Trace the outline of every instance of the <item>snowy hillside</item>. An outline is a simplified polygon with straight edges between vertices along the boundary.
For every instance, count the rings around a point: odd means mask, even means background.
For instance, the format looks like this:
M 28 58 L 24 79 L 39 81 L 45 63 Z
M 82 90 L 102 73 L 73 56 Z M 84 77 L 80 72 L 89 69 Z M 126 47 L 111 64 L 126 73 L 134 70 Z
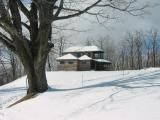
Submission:
M 48 82 L 50 87 L 48 91 L 44 93 L 40 94 L 36 97 L 18 104 L 10 108 L 6 108 L 6 107 L 24 96 L 26 92 L 26 78 L 24 77 L 17 80 L 9 84 L 0 87 L 0 120 L 160 120 L 160 68 L 150 68 L 150 69 L 131 71 L 119 71 L 97 72 L 93 71 L 87 72 L 47 72 Z

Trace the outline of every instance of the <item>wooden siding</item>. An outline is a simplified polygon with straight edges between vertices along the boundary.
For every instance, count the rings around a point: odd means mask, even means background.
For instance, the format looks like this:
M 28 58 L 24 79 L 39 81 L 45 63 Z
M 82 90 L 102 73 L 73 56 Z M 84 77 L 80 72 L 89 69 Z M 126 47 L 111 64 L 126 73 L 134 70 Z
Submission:
M 79 61 L 78 68 L 79 71 L 89 71 L 91 69 L 91 65 L 89 60 L 85 61 Z
M 60 64 L 60 60 L 57 67 L 57 69 L 61 71 L 61 70 L 64 71 L 62 70 L 67 71 L 77 71 L 78 69 L 77 68 L 78 64 L 77 60 L 66 60 L 64 61 L 63 59 L 64 64 Z M 68 63 L 70 62 L 74 62 L 72 64 Z

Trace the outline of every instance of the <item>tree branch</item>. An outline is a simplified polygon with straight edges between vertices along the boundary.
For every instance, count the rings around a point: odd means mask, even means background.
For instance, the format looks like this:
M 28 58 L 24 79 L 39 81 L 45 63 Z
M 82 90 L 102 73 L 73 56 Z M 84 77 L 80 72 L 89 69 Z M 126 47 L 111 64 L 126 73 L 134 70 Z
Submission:
M 29 20 L 30 17 L 30 14 L 28 10 L 21 1 L 22 0 L 17 0 L 18 5 L 21 10 Z
M 78 16 L 86 12 L 95 6 L 103 0 L 99 0 L 97 1 L 83 10 L 76 13 L 70 15 L 57 17 L 54 15 L 53 17 L 53 21 L 58 20 L 68 19 L 74 17 Z
M 24 27 L 28 29 L 29 32 L 31 30 L 29 24 L 28 26 L 25 22 L 21 22 L 21 23 Z
M 63 7 L 64 1 L 65 0 L 61 0 L 60 3 L 59 7 L 56 13 L 55 14 L 55 15 L 57 18 L 60 13 Z
M 119 7 L 112 3 L 108 4 L 103 4 L 95 5 L 95 7 L 110 7 L 110 8 L 124 12 L 126 12 L 134 16 L 140 15 L 138 14 L 134 14 L 133 12 L 141 11 L 147 7 L 149 6 L 147 5 L 146 5 L 142 7 L 138 8 L 134 8 L 130 9 L 128 9 L 132 7 L 130 6 L 137 1 L 135 0 L 128 2 L 128 4 L 124 7 L 123 8 Z
M 99 16 L 105 18 L 111 18 L 106 15 L 105 17 L 105 13 L 96 12 L 98 13 L 89 12 L 90 9 L 94 7 L 98 7 L 103 9 L 104 8 L 111 8 L 122 12 L 126 12 L 134 16 L 142 15 L 144 13 L 143 10 L 147 7 L 149 6 L 145 5 L 141 7 L 139 7 L 139 8 L 132 5 L 137 2 L 135 1 L 137 0 L 131 0 L 128 2 L 124 1 L 126 2 L 121 2 L 117 1 L 117 2 L 111 0 L 106 2 L 105 4 L 103 0 L 97 0 L 96 2 L 86 8 L 82 10 L 74 8 L 68 8 L 65 6 L 66 7 L 62 7 L 65 5 L 54 6 L 55 9 L 57 9 L 57 11 L 53 17 L 53 21 L 66 19 L 78 16 L 84 13 L 90 14 L 91 15 L 95 15 L 96 17 Z M 59 15 L 59 11 L 61 14 L 62 10 L 70 12 L 73 12 L 73 14 L 66 15 L 62 16 L 56 16 L 57 14 Z
M 11 0 L 9 0 L 9 6 L 11 13 L 12 17 L 13 25 L 16 29 L 19 35 L 20 33 L 22 36 L 22 31 L 21 22 L 21 18 L 17 3 L 15 1 Z
M 14 50 L 17 52 L 16 50 L 18 45 L 19 46 L 20 45 L 24 47 L 24 49 L 29 53 L 27 54 L 31 56 L 30 53 L 31 55 L 29 47 L 29 40 L 26 38 L 18 34 L 16 29 L 14 27 L 7 25 L 9 24 L 2 23 L 4 24 L 0 24 L 0 28 L 1 28 L 6 31 L 6 32 L 10 34 L 10 35 L 13 40 L 14 45 L 16 49 Z M 9 46 L 6 47 L 10 46 L 8 44 L 4 43 Z
M 0 41 L 5 45 L 11 50 L 14 52 L 15 52 L 15 48 L 12 42 L 13 42 L 13 41 L 4 35 L 0 32 Z
M 1 20 L 0 21 L 0 27 L 12 36 L 18 36 L 17 30 L 11 25 L 6 23 L 5 21 Z

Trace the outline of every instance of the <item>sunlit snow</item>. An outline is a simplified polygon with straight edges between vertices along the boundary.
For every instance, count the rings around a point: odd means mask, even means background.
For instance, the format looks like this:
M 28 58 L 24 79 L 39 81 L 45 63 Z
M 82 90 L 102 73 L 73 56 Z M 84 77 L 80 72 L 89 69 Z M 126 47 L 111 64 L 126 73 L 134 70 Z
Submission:
M 26 77 L 21 78 L 9 84 L 0 87 L 0 120 L 160 120 L 160 68 L 150 68 L 148 69 L 139 70 L 131 71 L 109 71 L 103 72 L 99 71 L 65 72 L 66 71 L 58 72 L 47 72 L 47 76 L 49 85 L 50 86 L 48 91 L 44 93 L 40 94 L 36 97 L 18 104 L 10 108 L 6 107 L 21 98 L 26 94 Z

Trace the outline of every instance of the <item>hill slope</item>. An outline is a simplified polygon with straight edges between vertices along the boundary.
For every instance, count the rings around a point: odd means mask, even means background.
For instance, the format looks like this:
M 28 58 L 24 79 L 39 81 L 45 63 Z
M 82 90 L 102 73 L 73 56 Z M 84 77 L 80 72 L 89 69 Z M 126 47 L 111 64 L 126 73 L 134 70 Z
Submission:
M 5 107 L 9 105 L 24 96 L 26 92 L 26 78 L 24 77 L 17 80 L 9 84 L 0 87 L 0 120 L 160 120 L 160 68 L 152 68 L 138 71 L 119 71 L 97 72 L 93 71 L 87 72 L 47 72 L 48 82 L 50 87 L 48 91 L 44 93 L 40 94 L 35 98 L 25 101 L 10 108 Z

